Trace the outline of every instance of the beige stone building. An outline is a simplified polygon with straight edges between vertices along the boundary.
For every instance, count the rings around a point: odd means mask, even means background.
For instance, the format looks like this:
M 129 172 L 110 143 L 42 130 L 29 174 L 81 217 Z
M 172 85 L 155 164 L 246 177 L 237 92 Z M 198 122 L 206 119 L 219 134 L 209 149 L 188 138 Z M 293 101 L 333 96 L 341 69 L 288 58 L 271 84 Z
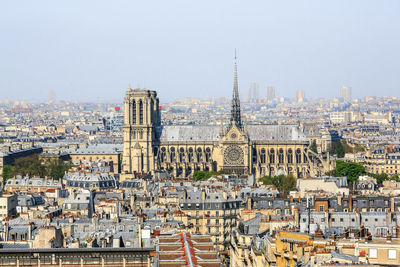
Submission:
M 18 203 L 17 202 L 17 195 L 11 194 L 5 194 L 0 197 L 0 220 L 2 220 L 8 217 L 16 215 L 16 207 Z
M 376 149 L 372 151 L 367 151 L 364 158 L 362 158 L 360 163 L 362 163 L 366 169 L 367 172 L 377 174 L 385 173 L 390 176 L 395 175 L 400 175 L 400 152 L 392 153 L 388 153 L 382 150 Z
M 229 246 L 230 234 L 236 225 L 236 220 L 239 214 L 240 209 L 241 199 L 236 196 L 228 194 L 224 192 L 207 192 L 203 191 L 189 192 L 185 192 L 179 200 L 179 205 L 182 212 L 181 216 L 177 216 L 178 219 L 182 220 L 184 224 L 188 226 L 190 232 L 202 235 L 210 235 L 213 242 L 216 246 L 218 250 L 224 250 Z
M 236 63 L 235 65 L 234 86 L 230 120 L 218 126 L 214 125 L 178 125 L 171 126 L 161 125 L 159 103 L 156 92 L 146 89 L 134 89 L 128 88 L 124 101 L 124 122 L 123 131 L 124 147 L 122 165 L 122 179 L 130 178 L 136 173 L 148 173 L 155 170 L 166 170 L 176 177 L 187 177 L 197 170 L 214 171 L 223 170 L 231 173 L 242 174 L 255 174 L 257 178 L 266 175 L 291 174 L 297 177 L 306 177 L 322 174 L 330 169 L 329 159 L 324 159 L 308 149 L 309 141 L 298 125 L 251 125 L 242 120 L 237 79 Z

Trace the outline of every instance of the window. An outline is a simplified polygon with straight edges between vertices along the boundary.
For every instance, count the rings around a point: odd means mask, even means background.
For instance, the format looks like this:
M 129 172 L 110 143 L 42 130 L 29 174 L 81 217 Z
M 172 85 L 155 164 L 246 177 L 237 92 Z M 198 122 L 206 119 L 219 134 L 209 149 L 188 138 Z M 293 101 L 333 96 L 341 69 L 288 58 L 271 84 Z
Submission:
M 143 103 L 141 99 L 139 102 L 139 124 L 143 124 Z
M 369 257 L 372 258 L 377 258 L 377 249 L 373 248 L 370 248 L 369 251 Z
M 335 218 L 332 218 L 332 222 L 335 222 Z
M 279 149 L 278 157 L 279 163 L 284 163 L 284 158 L 283 149 Z
M 271 149 L 270 152 L 270 157 L 269 155 L 270 161 L 270 163 L 275 163 L 275 153 L 274 149 Z
M 260 156 L 260 160 L 263 165 L 266 161 L 266 154 L 265 156 L 266 152 L 264 148 L 262 148 L 261 151 Z
M 293 151 L 294 150 L 290 149 L 288 151 L 287 159 L 289 164 L 293 163 Z
M 132 106 L 132 114 L 133 124 L 136 124 L 136 103 L 137 102 L 133 101 Z
M 296 151 L 296 163 L 301 163 L 301 151 L 302 150 L 298 149 Z
M 325 222 L 325 218 L 321 218 L 321 222 Z
M 343 222 L 345 220 L 342 218 L 340 218 L 340 222 Z
M 388 259 L 396 259 L 396 250 L 394 249 L 389 249 L 388 252 Z
M 175 149 L 173 146 L 170 150 L 170 161 L 173 162 L 175 161 Z

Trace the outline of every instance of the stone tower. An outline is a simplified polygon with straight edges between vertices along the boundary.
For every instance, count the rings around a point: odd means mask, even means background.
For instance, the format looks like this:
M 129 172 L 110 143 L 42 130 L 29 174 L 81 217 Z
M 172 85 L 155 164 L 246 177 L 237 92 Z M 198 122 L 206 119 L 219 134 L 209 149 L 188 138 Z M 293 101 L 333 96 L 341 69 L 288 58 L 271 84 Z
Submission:
M 155 127 L 160 125 L 160 119 L 159 100 L 155 91 L 144 89 L 136 89 L 132 90 L 129 86 L 124 99 L 124 115 L 123 138 L 124 142 L 123 159 L 123 164 L 122 169 L 124 174 L 145 173 L 155 169 L 155 159 L 153 146 L 155 146 L 156 136 Z

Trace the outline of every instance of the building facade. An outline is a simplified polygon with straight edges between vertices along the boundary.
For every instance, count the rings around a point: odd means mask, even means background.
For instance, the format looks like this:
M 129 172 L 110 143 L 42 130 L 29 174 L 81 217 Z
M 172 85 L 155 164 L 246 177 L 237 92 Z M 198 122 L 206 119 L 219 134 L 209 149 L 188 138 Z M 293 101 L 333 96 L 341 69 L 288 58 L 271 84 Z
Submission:
M 161 125 L 160 120 L 159 100 L 156 92 L 146 89 L 134 89 L 128 88 L 124 102 L 124 123 L 123 130 L 124 146 L 122 168 L 123 174 L 121 178 L 127 178 L 136 173 L 148 173 L 155 170 L 166 170 L 176 177 L 192 175 L 195 170 L 215 171 L 222 170 L 232 173 L 241 174 L 255 174 L 257 178 L 266 175 L 291 174 L 297 177 L 306 177 L 322 174 L 330 169 L 329 159 L 324 159 L 308 150 L 309 140 L 297 125 L 248 125 L 246 121 L 242 120 L 237 77 L 237 67 L 235 63 L 234 76 L 234 85 L 230 120 L 220 125 L 177 125 L 171 126 Z

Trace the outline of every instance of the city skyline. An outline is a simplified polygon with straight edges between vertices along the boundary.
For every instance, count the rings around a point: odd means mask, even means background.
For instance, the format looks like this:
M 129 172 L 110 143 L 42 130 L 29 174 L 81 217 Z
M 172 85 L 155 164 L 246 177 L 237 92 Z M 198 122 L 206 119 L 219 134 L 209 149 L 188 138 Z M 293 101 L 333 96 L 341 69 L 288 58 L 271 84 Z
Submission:
M 25 2 L 22 8 L 14 2 L 7 1 L 0 12 L 0 32 L 7 42 L 0 43 L 1 64 L 0 92 L 12 99 L 23 98 L 33 101 L 43 101 L 47 99 L 48 91 L 55 90 L 59 99 L 101 102 L 105 100 L 119 100 L 129 84 L 156 90 L 168 97 L 163 101 L 170 101 L 181 97 L 230 96 L 231 80 L 234 50 L 238 49 L 239 88 L 243 96 L 253 80 L 259 83 L 259 92 L 265 94 L 268 85 L 274 85 L 277 96 L 295 96 L 297 90 L 304 90 L 309 97 L 334 97 L 341 86 L 350 86 L 354 98 L 370 95 L 398 96 L 400 85 L 397 72 L 400 66 L 400 56 L 397 50 L 400 39 L 395 33 L 399 31 L 400 19 L 397 15 L 400 8 L 398 1 L 387 1 L 378 4 L 373 1 L 338 1 L 322 4 L 317 1 L 307 1 L 307 5 L 295 2 L 281 3 L 259 1 L 249 5 L 235 1 L 216 3 L 182 3 L 178 1 L 153 4 L 121 1 L 109 8 L 108 2 L 64 3 L 57 3 L 41 1 Z

